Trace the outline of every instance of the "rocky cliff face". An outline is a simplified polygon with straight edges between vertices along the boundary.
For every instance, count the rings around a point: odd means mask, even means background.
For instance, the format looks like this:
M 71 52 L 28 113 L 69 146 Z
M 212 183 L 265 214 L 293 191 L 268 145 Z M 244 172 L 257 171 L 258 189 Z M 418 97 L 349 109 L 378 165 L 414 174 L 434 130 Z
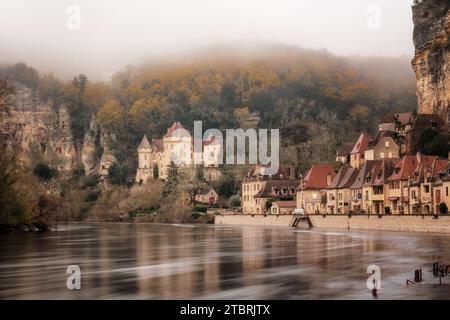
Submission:
M 450 2 L 447 0 L 417 0 L 413 6 L 413 14 L 414 30 L 413 39 L 415 47 L 415 54 L 412 64 L 417 80 L 417 94 L 419 106 L 419 113 L 440 114 L 449 124 L 450 118 L 450 9 Z
M 5 138 L 8 144 L 16 146 L 23 160 L 30 161 L 42 158 L 61 171 L 72 170 L 77 163 L 83 163 L 86 173 L 97 173 L 107 175 L 107 170 L 114 159 L 105 142 L 106 138 L 93 117 L 90 124 L 90 129 L 86 132 L 82 146 L 79 151 L 75 147 L 71 127 L 71 120 L 66 106 L 54 106 L 50 103 L 42 102 L 31 89 L 16 83 L 15 85 L 16 91 L 12 103 L 13 107 L 9 114 L 1 115 L 0 132 Z

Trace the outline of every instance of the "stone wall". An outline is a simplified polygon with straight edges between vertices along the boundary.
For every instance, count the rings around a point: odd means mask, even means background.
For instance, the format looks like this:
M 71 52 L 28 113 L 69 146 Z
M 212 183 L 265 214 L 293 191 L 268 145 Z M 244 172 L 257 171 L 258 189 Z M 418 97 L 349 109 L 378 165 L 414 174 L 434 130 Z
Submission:
M 292 215 L 266 215 L 268 216 L 260 215 L 245 215 L 215 215 L 215 224 L 247 225 L 280 226 L 289 226 L 292 219 Z
M 450 216 L 441 216 L 436 220 L 433 216 L 411 215 L 392 215 L 379 217 L 375 215 L 368 216 L 366 215 L 348 217 L 347 215 L 313 215 L 309 216 L 309 217 L 314 228 L 342 229 L 359 230 L 391 231 L 402 232 L 417 232 L 450 233 Z M 278 216 L 272 215 L 268 215 L 265 217 L 261 215 L 217 215 L 215 219 L 215 224 L 244 225 L 283 226 L 288 227 L 292 219 L 292 215 L 282 215 Z

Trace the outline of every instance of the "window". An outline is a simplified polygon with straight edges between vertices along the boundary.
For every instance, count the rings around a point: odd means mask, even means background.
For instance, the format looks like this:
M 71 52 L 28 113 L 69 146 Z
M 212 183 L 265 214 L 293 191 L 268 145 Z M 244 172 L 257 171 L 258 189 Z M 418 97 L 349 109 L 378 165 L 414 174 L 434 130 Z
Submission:
M 384 152 L 380 152 L 380 158 L 383 158 L 381 159 L 385 158 L 385 156 Z
M 416 199 L 416 193 L 414 189 L 412 192 L 411 190 L 411 197 L 412 199 Z
M 385 141 L 385 147 L 388 148 L 389 148 L 390 144 L 390 142 L 389 141 Z
M 316 200 L 317 198 L 317 193 L 313 193 L 312 196 L 313 200 Z
M 369 193 L 366 189 L 365 194 L 365 200 L 368 201 L 369 199 Z
M 430 189 L 430 186 L 428 185 L 424 185 L 424 191 L 425 193 L 429 193 Z
M 374 194 L 378 195 L 382 195 L 383 193 L 383 187 L 381 186 L 376 186 L 378 187 L 374 187 Z
M 389 152 L 388 155 L 389 158 L 392 158 L 393 156 L 392 152 Z
M 448 198 L 449 194 L 449 190 L 447 186 L 446 188 L 446 195 Z

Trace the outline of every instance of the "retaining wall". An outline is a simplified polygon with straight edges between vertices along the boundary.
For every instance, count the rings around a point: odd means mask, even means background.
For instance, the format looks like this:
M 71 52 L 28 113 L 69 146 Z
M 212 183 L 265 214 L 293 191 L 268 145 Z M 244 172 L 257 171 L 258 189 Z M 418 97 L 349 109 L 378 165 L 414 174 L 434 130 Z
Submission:
M 361 215 L 348 217 L 347 215 L 314 215 L 310 215 L 309 217 L 314 228 L 348 229 L 353 230 L 374 230 L 381 231 L 414 232 L 450 233 L 450 216 L 441 216 L 437 219 L 432 216 L 412 215 L 387 215 L 379 217 L 375 215 Z M 292 220 L 292 215 L 269 215 L 265 216 L 261 215 L 217 215 L 215 218 L 215 224 L 225 224 L 238 225 L 289 226 Z

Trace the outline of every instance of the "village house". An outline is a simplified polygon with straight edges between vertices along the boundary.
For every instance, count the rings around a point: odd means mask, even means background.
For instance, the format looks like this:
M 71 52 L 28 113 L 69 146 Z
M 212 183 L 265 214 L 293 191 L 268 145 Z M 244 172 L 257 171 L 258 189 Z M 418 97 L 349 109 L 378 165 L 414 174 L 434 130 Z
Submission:
M 351 209 L 351 192 L 350 187 L 354 182 L 359 174 L 359 170 L 350 166 L 349 164 L 344 164 L 340 169 L 328 187 L 327 192 L 327 214 L 341 214 L 348 213 Z
M 438 179 L 441 172 L 448 164 L 448 159 L 439 159 L 435 156 L 422 156 L 418 155 L 418 163 L 413 173 L 408 180 L 408 182 L 404 188 L 409 196 L 409 208 L 408 212 L 412 214 L 422 214 L 439 213 L 439 205 L 441 202 L 441 193 L 439 188 L 434 189 L 434 182 Z
M 400 158 L 401 148 L 402 142 L 401 144 L 400 139 L 405 139 L 398 136 L 395 132 L 389 131 L 380 131 L 375 139 L 371 140 L 368 144 L 364 157 L 366 161 L 369 160 L 374 160 Z
M 363 165 L 365 161 L 365 152 L 368 146 L 368 144 L 371 140 L 370 136 L 364 133 L 361 133 L 354 146 L 350 153 L 350 165 L 354 168 L 360 169 Z
M 138 167 L 136 177 L 136 182 L 145 183 L 149 177 L 155 178 L 157 177 L 163 180 L 167 179 L 167 169 L 170 163 L 174 162 L 182 172 L 192 179 L 195 175 L 196 169 L 200 166 L 204 171 L 204 176 L 207 181 L 216 181 L 220 178 L 219 161 L 221 154 L 222 156 L 221 144 L 212 137 L 210 137 L 202 141 L 202 151 L 199 155 L 194 153 L 193 139 L 189 132 L 184 128 L 180 122 L 174 122 L 162 139 L 153 139 L 151 145 L 145 134 L 138 148 Z M 202 160 L 195 164 L 194 158 Z
M 195 196 L 195 201 L 201 203 L 210 205 L 214 205 L 217 203 L 219 196 L 218 194 L 214 189 L 210 187 L 211 188 L 199 188 L 196 193 Z
M 282 215 L 293 214 L 296 208 L 296 203 L 295 199 L 290 201 L 276 201 L 272 203 L 271 210 L 271 214 L 278 215 Z
M 327 189 L 336 175 L 336 174 L 332 166 L 328 164 L 318 164 L 312 166 L 305 175 L 301 184 L 297 189 L 297 194 L 296 198 L 297 202 L 297 208 L 303 208 L 307 214 L 320 213 L 326 213 L 326 208 L 327 202 L 326 198 L 327 194 Z
M 295 199 L 295 191 L 300 182 L 295 179 L 295 168 L 288 166 L 280 166 L 277 173 L 272 175 L 267 174 L 268 167 L 263 165 L 256 165 L 249 170 L 242 183 L 242 209 L 244 214 L 265 214 L 270 213 L 271 208 L 270 207 L 273 201 L 289 201 Z
M 338 162 L 343 163 L 347 163 L 348 161 L 348 157 L 349 153 L 347 148 L 345 146 L 341 146 L 340 148 L 339 146 L 337 153 L 336 151 L 336 156 L 335 161 Z
M 386 159 L 382 160 L 370 160 L 365 163 L 373 162 L 369 165 L 370 169 L 366 171 L 366 175 L 364 177 L 364 181 L 362 185 L 362 206 L 365 212 L 369 214 L 381 214 L 390 213 L 390 208 L 385 206 L 388 186 L 387 184 L 387 180 L 394 170 L 394 168 L 399 159 Z
M 388 179 L 387 200 L 387 205 L 389 206 L 391 214 L 404 214 L 410 213 L 409 208 L 408 187 L 407 187 L 409 179 L 415 170 L 417 166 L 418 162 L 418 157 L 421 157 L 420 153 L 419 155 L 407 155 L 403 156 L 399 162 L 394 166 L 394 171 Z
M 371 172 L 374 165 L 375 161 L 371 160 L 364 163 L 363 167 L 359 171 L 357 176 L 353 183 L 350 187 L 351 197 L 351 211 L 357 213 L 367 209 L 367 206 L 365 206 L 363 195 L 363 186 L 366 180 L 366 177 L 370 171 Z
M 404 113 L 388 114 L 384 116 L 380 122 L 378 127 L 380 131 L 390 131 L 395 133 L 401 136 L 405 136 L 407 131 L 410 130 L 412 124 L 411 119 L 414 113 L 408 112 Z
M 445 203 L 447 210 L 450 210 L 450 164 L 447 164 L 441 171 L 438 176 L 435 180 L 433 186 L 435 203 L 438 210 L 435 212 L 440 212 L 439 207 L 441 203 Z

